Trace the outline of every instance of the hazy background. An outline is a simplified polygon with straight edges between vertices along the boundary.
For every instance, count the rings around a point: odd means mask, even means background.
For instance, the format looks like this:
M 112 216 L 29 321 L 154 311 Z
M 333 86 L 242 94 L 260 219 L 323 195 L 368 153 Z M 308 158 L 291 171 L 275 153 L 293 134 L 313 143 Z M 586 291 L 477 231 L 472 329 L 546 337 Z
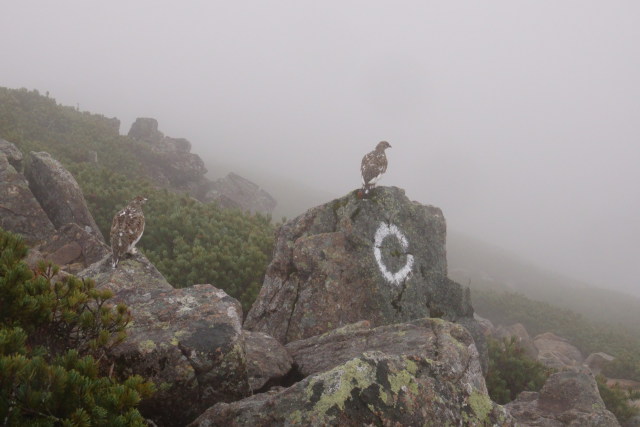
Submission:
M 450 229 L 476 236 L 540 265 L 595 284 L 640 293 L 640 167 L 640 2 L 590 0 L 358 2 L 256 1 L 246 2 L 120 1 L 3 1 L 0 17 L 0 86 L 48 91 L 58 102 L 120 119 L 125 134 L 136 117 L 156 117 L 165 135 L 189 138 L 196 154 L 239 168 L 238 172 L 275 174 L 296 184 L 339 196 L 359 186 L 359 159 L 384 138 L 394 146 L 388 152 L 389 170 L 379 184 L 403 187 L 410 198 L 443 208 Z

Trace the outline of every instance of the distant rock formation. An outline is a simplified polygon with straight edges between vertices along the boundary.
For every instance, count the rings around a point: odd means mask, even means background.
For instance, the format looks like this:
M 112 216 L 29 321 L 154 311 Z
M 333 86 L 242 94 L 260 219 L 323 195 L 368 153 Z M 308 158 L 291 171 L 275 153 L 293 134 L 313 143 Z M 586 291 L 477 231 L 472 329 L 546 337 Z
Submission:
M 521 392 L 516 400 L 505 405 L 508 410 L 520 425 L 527 426 L 555 426 L 614 427 L 620 425 L 613 414 L 605 408 L 604 402 L 600 396 L 594 376 L 587 368 L 574 368 L 555 373 L 550 376 L 540 392 Z
M 488 396 L 474 340 L 466 329 L 459 325 L 438 319 L 423 319 L 404 324 L 378 327 L 373 329 L 362 323 L 291 344 L 295 360 L 309 376 L 288 388 L 260 394 L 232 403 L 218 403 L 192 422 L 191 427 L 220 426 L 328 425 L 343 426 L 380 425 L 396 426 L 432 425 L 436 426 L 455 425 L 478 426 L 484 425 L 513 426 L 513 420 L 503 407 L 492 402 Z
M 128 336 L 125 342 L 113 349 L 110 356 L 116 364 L 116 373 L 123 376 L 138 374 L 155 382 L 159 387 L 158 392 L 140 404 L 141 412 L 160 426 L 183 426 L 216 402 L 237 400 L 250 394 L 243 332 L 241 328 L 242 311 L 239 302 L 211 285 L 197 285 L 182 289 L 174 289 L 143 255 L 139 254 L 121 261 L 117 269 L 112 269 L 109 255 L 80 273 L 80 277 L 92 278 L 99 289 L 110 289 L 114 294 L 113 303 L 125 303 L 131 311 L 133 322 L 127 329 Z
M 231 173 L 225 177 L 213 182 L 206 177 L 207 170 L 202 160 L 198 155 L 191 153 L 191 144 L 187 139 L 168 137 L 158 130 L 158 123 L 156 119 L 150 118 L 138 118 L 132 125 L 128 134 L 130 138 L 145 144 L 150 148 L 152 155 L 143 159 L 145 166 L 157 185 L 177 191 L 187 192 L 195 198 L 203 202 L 217 202 L 222 208 L 264 213 L 268 214 L 272 212 L 277 203 L 273 197 L 250 181 L 236 174 Z
M 225 177 L 212 182 L 203 198 L 205 202 L 217 202 L 221 207 L 231 209 L 238 209 L 245 211 L 264 213 L 272 213 L 277 204 L 276 200 L 264 190 L 254 183 L 232 172 Z
M 45 152 L 31 152 L 25 167 L 25 174 L 29 182 L 29 187 L 55 227 L 59 228 L 70 223 L 75 223 L 102 241 L 105 240 L 88 209 L 82 192 L 74 177 L 55 159 Z
M 268 333 L 284 343 L 306 338 L 361 320 L 369 320 L 373 326 L 404 322 L 423 317 L 434 317 L 462 323 L 473 332 L 484 361 L 486 352 L 484 338 L 473 315 L 468 289 L 448 279 L 445 247 L 446 229 L 445 220 L 440 209 L 410 201 L 401 189 L 393 187 L 380 187 L 372 191 L 371 199 L 358 199 L 355 192 L 310 210 L 283 225 L 278 233 L 273 260 L 268 267 L 261 292 L 248 314 L 244 328 Z

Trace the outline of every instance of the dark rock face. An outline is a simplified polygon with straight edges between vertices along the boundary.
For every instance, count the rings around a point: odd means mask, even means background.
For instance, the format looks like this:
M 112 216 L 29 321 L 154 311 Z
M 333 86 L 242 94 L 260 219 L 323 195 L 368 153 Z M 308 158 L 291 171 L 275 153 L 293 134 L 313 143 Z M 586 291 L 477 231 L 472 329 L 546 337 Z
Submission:
M 2 140 L 0 144 L 0 228 L 21 235 L 27 243 L 32 244 L 47 238 L 55 233 L 55 228 L 34 196 L 25 177 L 17 171 L 14 165 L 20 166 L 22 157 L 20 151 L 12 144 Z
M 191 426 L 249 426 L 318 425 L 353 426 L 372 425 L 458 425 L 473 426 L 486 425 L 509 426 L 515 424 L 504 408 L 489 401 L 473 339 L 467 331 L 459 325 L 437 319 L 425 319 L 408 325 L 387 326 L 371 330 L 363 323 L 300 344 L 298 348 L 300 360 L 315 360 L 308 367 L 319 372 L 284 390 L 256 395 L 238 402 L 217 404 L 208 410 L 195 421 Z M 353 358 L 347 340 L 352 337 L 361 349 L 367 347 L 366 339 L 375 341 L 371 348 L 384 348 L 384 351 L 366 351 Z M 328 364 L 311 354 L 315 344 L 319 352 L 332 359 Z M 393 350 L 393 343 L 401 344 L 402 349 Z M 411 343 L 417 343 L 421 347 L 411 349 Z
M 602 427 L 609 426 L 620 426 L 613 414 L 607 410 L 599 394 L 596 382 L 592 373 L 586 368 L 571 369 L 556 373 L 550 376 L 540 392 L 522 392 L 515 401 L 509 403 L 505 406 L 517 422 L 523 425 L 548 426 Z
M 445 242 L 445 221 L 440 209 L 409 201 L 402 190 L 394 187 L 379 187 L 373 191 L 371 199 L 363 200 L 357 198 L 355 192 L 309 211 L 284 225 L 278 232 L 273 260 L 268 268 L 260 295 L 248 314 L 244 328 L 268 333 L 284 343 L 311 337 L 350 323 L 368 319 L 374 326 L 404 322 L 423 317 L 437 317 L 452 321 L 465 321 L 469 325 L 476 324 L 470 302 L 469 290 L 447 278 Z M 484 341 L 477 327 L 480 343 Z
M 114 292 L 114 302 L 124 302 L 130 309 L 133 321 L 128 330 L 128 336 L 124 343 L 114 348 L 110 356 L 116 363 L 118 375 L 139 374 L 155 382 L 158 387 L 158 392 L 139 406 L 143 414 L 161 426 L 183 426 L 216 402 L 237 400 L 250 394 L 243 335 L 241 328 L 242 311 L 237 301 L 211 285 L 197 285 L 183 289 L 174 289 L 144 256 L 137 255 L 123 260 L 116 269 L 112 269 L 109 256 L 80 273 L 81 277 L 93 278 L 99 288 L 108 288 Z
M 26 165 L 25 172 L 31 190 L 50 220 L 57 229 L 69 223 L 75 223 L 102 241 L 104 240 L 95 222 L 88 209 L 82 192 L 74 177 L 56 160 L 45 152 L 32 152 Z
M 260 389 L 269 383 L 277 382 L 287 375 L 291 371 L 293 360 L 285 348 L 274 338 L 262 332 L 256 332 L 244 331 L 245 337 L 244 336 L 248 369 L 249 381 L 251 388 L 254 392 Z
M 276 200 L 269 194 L 254 183 L 234 173 L 229 173 L 227 176 L 210 184 L 206 193 L 202 199 L 206 202 L 217 202 L 221 207 L 229 209 L 238 209 L 246 211 L 265 213 L 271 213 L 277 204 Z

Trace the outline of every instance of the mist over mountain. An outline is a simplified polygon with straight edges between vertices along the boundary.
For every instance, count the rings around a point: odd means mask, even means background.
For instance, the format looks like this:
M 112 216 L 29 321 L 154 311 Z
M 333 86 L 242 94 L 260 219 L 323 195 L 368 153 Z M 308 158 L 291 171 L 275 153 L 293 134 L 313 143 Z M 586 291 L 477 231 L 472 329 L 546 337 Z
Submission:
M 443 208 L 450 228 L 498 245 L 525 259 L 568 276 L 637 294 L 640 274 L 640 202 L 637 196 L 640 120 L 640 49 L 640 4 L 633 2 L 611 3 L 594 0 L 561 2 L 543 0 L 446 3 L 369 1 L 336 5 L 299 3 L 291 0 L 274 3 L 192 3 L 140 1 L 97 4 L 64 1 L 42 3 L 9 2 L 0 16 L 0 25 L 9 36 L 0 40 L 4 58 L 0 86 L 47 91 L 61 103 L 119 118 L 123 134 L 137 117 L 155 117 L 168 135 L 187 138 L 202 158 L 217 158 L 230 164 L 283 177 L 290 182 L 341 196 L 359 185 L 359 160 L 381 140 L 390 141 L 389 168 L 381 184 L 406 188 L 408 197 Z M 303 204 L 293 204 L 291 211 L 299 212 Z

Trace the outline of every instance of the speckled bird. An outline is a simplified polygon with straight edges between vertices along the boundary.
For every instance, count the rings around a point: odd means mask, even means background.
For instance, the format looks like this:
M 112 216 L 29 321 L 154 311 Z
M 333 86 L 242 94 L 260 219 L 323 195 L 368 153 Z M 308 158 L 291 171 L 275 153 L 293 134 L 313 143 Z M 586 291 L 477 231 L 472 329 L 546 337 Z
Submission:
M 375 188 L 376 183 L 387 168 L 387 158 L 385 152 L 386 148 L 391 148 L 391 145 L 386 141 L 382 141 L 377 144 L 375 149 L 364 156 L 361 163 L 362 188 L 364 192 L 364 195 L 367 195 L 371 189 Z
M 135 246 L 142 236 L 145 225 L 145 219 L 142 207 L 148 199 L 142 196 L 137 196 L 125 207 L 114 216 L 110 232 L 110 239 L 113 258 L 112 259 L 112 265 L 115 269 L 126 253 L 133 254 L 137 252 Z

